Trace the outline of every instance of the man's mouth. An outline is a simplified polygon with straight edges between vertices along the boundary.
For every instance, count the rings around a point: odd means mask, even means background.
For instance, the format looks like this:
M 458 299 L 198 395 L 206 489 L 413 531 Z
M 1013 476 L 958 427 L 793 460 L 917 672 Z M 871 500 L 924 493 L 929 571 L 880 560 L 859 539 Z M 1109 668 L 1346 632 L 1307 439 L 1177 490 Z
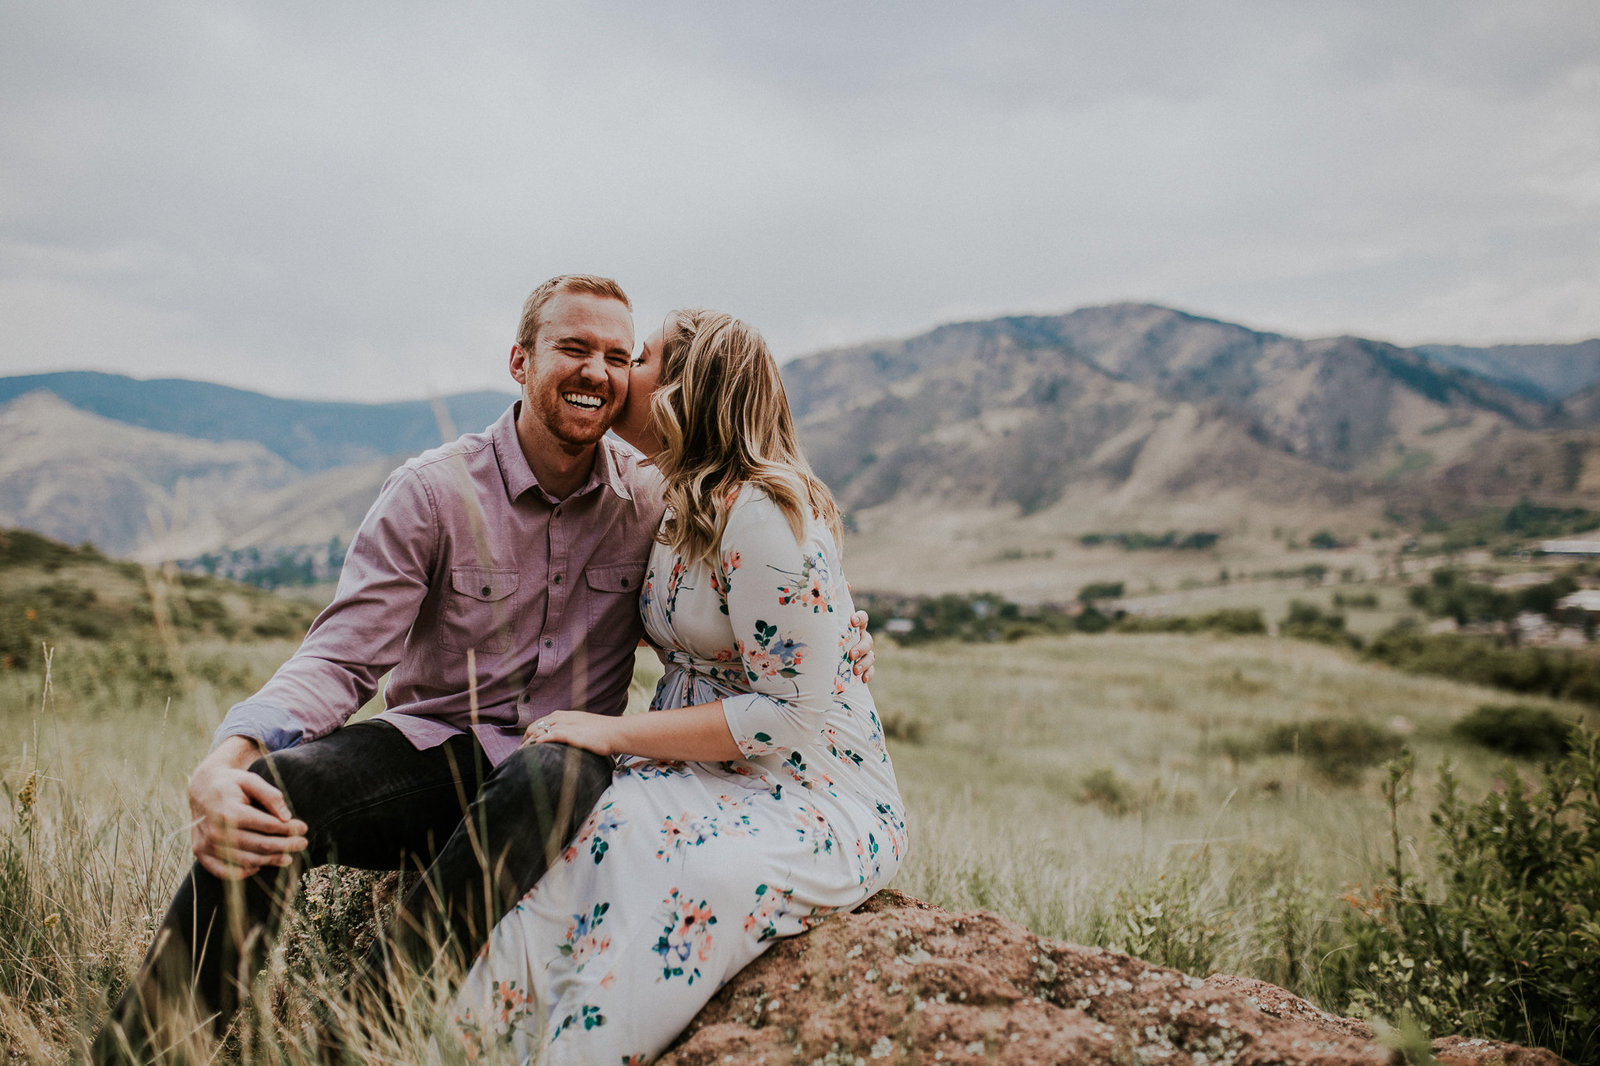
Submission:
M 561 395 L 565 402 L 583 409 L 592 411 L 597 410 L 604 406 L 605 400 L 601 397 L 593 394 L 574 392 L 566 392 Z

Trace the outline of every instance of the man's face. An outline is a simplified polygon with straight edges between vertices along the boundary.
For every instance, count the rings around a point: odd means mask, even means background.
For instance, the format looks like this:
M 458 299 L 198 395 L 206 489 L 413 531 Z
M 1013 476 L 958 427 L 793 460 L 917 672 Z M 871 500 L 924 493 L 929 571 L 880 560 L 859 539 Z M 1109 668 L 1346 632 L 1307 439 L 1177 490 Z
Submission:
M 512 349 L 511 374 L 522 386 L 524 407 L 518 420 L 571 448 L 589 447 L 599 441 L 622 409 L 627 397 L 630 361 L 634 342 L 632 318 L 626 306 L 617 300 L 585 293 L 561 292 L 545 305 L 532 353 L 519 346 Z

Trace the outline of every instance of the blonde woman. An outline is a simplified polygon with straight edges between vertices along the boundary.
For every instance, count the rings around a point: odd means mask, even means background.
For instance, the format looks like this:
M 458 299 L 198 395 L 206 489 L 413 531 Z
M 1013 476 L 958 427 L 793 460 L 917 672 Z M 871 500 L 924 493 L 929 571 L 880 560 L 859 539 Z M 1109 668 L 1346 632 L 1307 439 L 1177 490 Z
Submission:
M 662 1053 L 717 989 L 779 937 L 801 933 L 829 914 L 852 909 L 889 881 L 906 851 L 904 812 L 872 698 L 845 658 L 853 609 L 840 565 L 839 509 L 802 456 L 776 364 L 758 331 L 724 313 L 691 309 L 674 313 L 644 347 L 617 430 L 653 459 L 664 480 L 668 514 L 650 558 L 641 605 L 646 630 L 667 666 L 648 715 L 615 718 L 579 712 L 549 714 L 530 730 L 531 743 L 561 742 L 619 759 L 612 784 L 559 862 L 496 928 L 461 992 L 458 1023 L 470 1055 L 508 1046 L 520 1060 L 547 1063 L 645 1063 Z

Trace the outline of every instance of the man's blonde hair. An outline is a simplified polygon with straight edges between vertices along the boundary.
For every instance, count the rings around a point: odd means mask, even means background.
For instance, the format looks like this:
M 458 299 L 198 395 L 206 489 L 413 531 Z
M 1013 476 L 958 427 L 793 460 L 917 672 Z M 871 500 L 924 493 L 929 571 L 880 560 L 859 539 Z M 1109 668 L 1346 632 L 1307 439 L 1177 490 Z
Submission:
M 525 300 L 515 343 L 531 355 L 541 321 L 541 313 L 546 304 L 560 293 L 581 293 L 618 300 L 631 312 L 632 303 L 616 281 L 602 276 L 579 274 L 567 274 L 554 277 L 537 287 Z
M 756 329 L 724 312 L 690 308 L 669 313 L 662 331 L 660 382 L 652 402 L 652 416 L 664 447 L 653 459 L 666 481 L 665 496 L 671 515 L 659 538 L 691 564 L 703 561 L 712 566 L 733 500 L 745 483 L 760 488 L 783 511 L 798 542 L 803 538 L 806 520 L 813 515 L 828 525 L 837 546 L 842 544 L 840 512 L 828 489 L 814 474 L 802 453 L 779 370 L 764 338 Z

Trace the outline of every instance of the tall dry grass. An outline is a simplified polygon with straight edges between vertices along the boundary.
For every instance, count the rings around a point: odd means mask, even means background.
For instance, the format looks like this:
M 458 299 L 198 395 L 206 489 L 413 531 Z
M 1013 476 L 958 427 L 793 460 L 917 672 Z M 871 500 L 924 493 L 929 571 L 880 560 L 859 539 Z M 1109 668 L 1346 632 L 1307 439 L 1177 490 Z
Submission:
M 1365 664 L 1328 647 L 1262 638 L 1104 636 L 1040 639 L 1005 645 L 881 646 L 875 690 L 913 822 L 913 848 L 896 887 L 948 907 L 994 909 L 1046 935 L 1114 946 L 1202 973 L 1213 968 L 1262 977 L 1317 996 L 1319 956 L 1342 917 L 1344 893 L 1378 878 L 1388 854 L 1386 815 L 1375 770 L 1334 781 L 1301 752 L 1271 753 L 1258 740 L 1271 727 L 1334 717 L 1401 725 L 1420 766 L 1421 800 L 1403 812 L 1409 862 L 1425 869 L 1428 787 L 1444 757 L 1453 758 L 1467 792 L 1492 788 L 1500 763 L 1451 737 L 1449 725 L 1494 694 Z M 213 639 L 175 647 L 176 668 L 146 669 L 118 645 L 81 640 L 55 647 L 44 670 L 0 672 L 0 779 L 7 799 L 0 813 L 0 1033 L 12 1062 L 63 1063 L 74 1059 L 133 970 L 188 863 L 184 783 L 228 705 L 252 691 L 294 647 L 284 639 L 239 645 Z M 219 1050 L 197 1036 L 189 1057 L 275 1064 L 314 1061 L 309 1028 L 319 1004 L 333 1001 L 372 906 L 361 895 L 394 891 L 394 885 L 329 871 L 308 882 L 299 912 L 231 1041 Z M 461 1050 L 439 1034 L 448 1010 L 448 982 L 407 984 L 404 1021 L 393 1033 L 349 1017 L 354 1055 L 378 1062 L 455 1062 Z M 642 659 L 634 703 L 647 700 L 656 670 Z

